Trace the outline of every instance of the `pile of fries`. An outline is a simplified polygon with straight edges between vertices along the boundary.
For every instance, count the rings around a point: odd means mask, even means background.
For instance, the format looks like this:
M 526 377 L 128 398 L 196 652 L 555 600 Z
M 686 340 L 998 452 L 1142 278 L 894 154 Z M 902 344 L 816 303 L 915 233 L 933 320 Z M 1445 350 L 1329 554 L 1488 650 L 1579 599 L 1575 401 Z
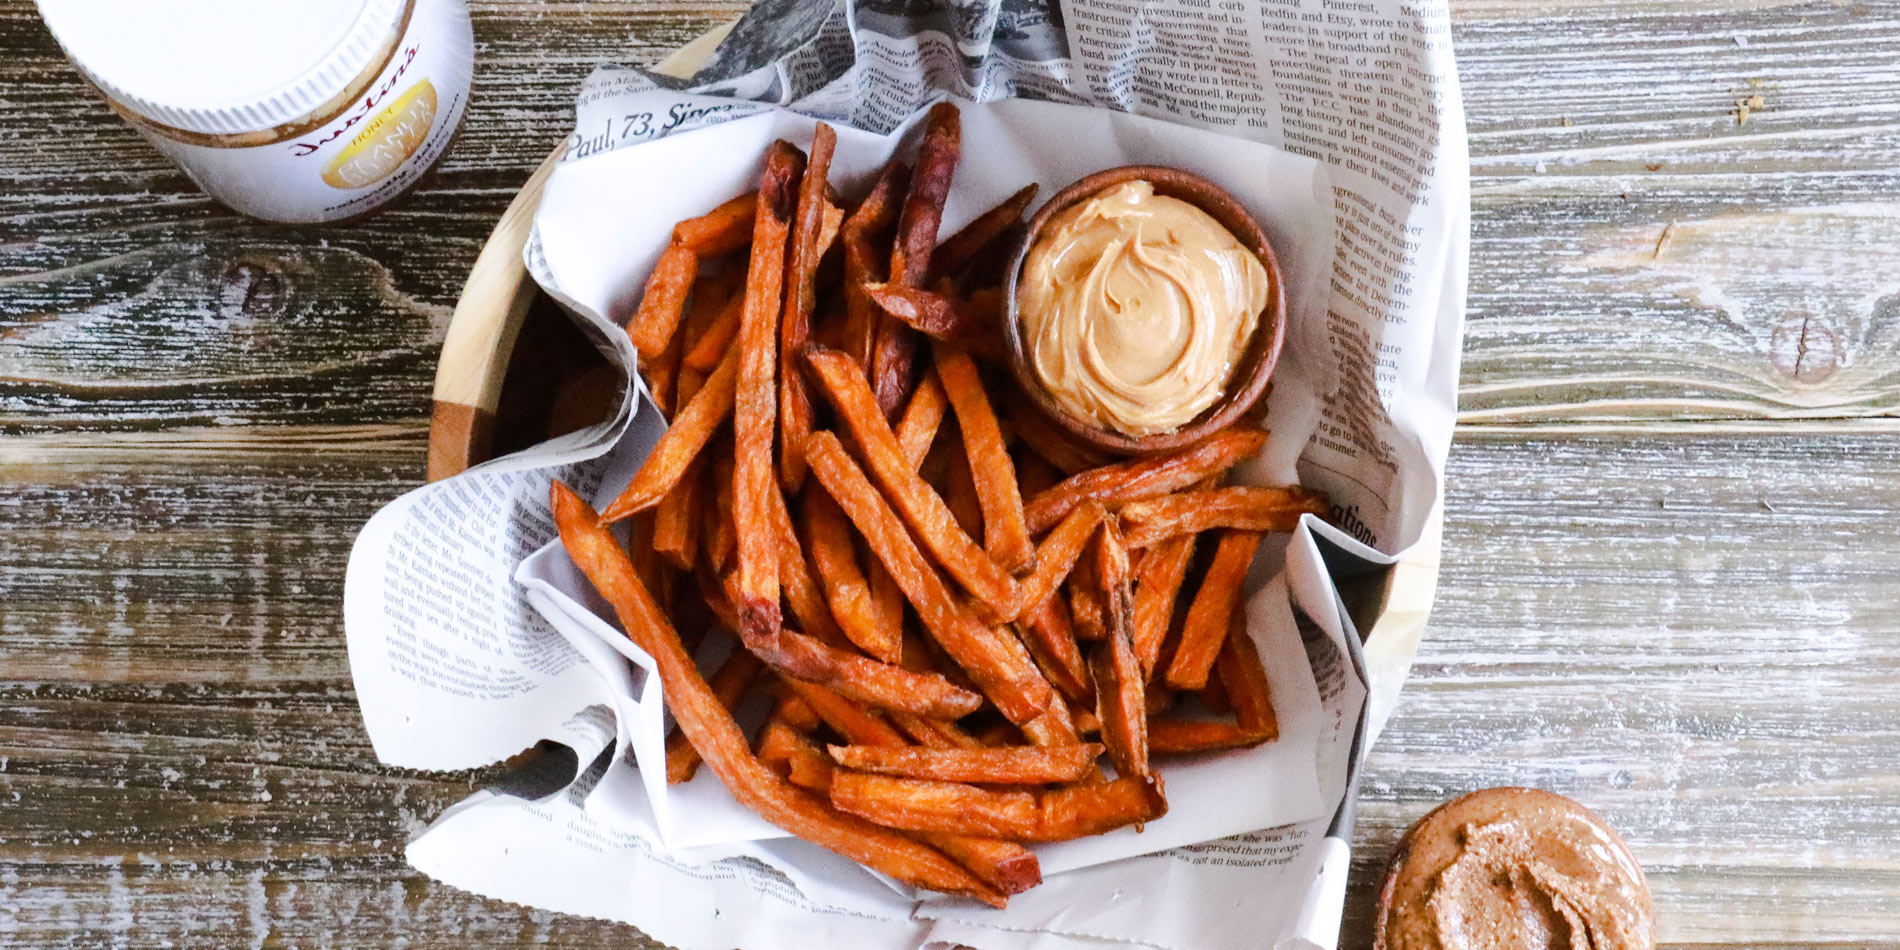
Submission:
M 739 800 L 779 827 L 905 882 L 998 905 L 1041 880 L 1029 843 L 1072 839 L 1158 819 L 1168 807 L 1150 757 L 1256 746 L 1278 734 L 1264 670 L 1244 626 L 1243 581 L 1264 532 L 1291 531 L 1301 513 L 1325 511 L 1324 496 L 1295 487 L 1220 487 L 1226 471 L 1259 451 L 1266 434 L 1247 422 L 1171 455 L 1117 461 L 1099 455 L 1041 417 L 1000 368 L 999 285 L 1033 185 L 939 244 L 937 233 L 961 146 L 958 110 L 943 104 L 930 111 L 913 168 L 893 159 L 860 202 L 847 206 L 826 180 L 836 133 L 820 124 L 808 155 L 782 140 L 769 148 L 758 190 L 677 225 L 628 327 L 654 399 L 673 420 L 626 489 L 600 514 L 563 484 L 553 485 L 553 508 L 566 551 L 615 610 L 628 636 L 654 659 L 678 728 L 667 744 L 668 781 L 687 781 L 703 759 Z M 770 718 L 749 737 L 731 713 L 756 689 L 775 701 Z M 694 659 L 703 636 L 733 636 L 740 646 L 707 678 Z M 1179 714 L 1185 698 L 1229 719 Z M 630 519 L 632 540 L 623 545 L 609 526 Z

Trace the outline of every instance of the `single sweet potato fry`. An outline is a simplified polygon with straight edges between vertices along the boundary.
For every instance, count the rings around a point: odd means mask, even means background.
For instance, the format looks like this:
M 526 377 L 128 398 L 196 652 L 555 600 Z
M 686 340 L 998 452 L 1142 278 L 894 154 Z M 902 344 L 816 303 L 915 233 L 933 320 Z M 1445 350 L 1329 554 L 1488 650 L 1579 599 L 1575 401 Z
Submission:
M 1233 614 L 1232 625 L 1217 662 L 1220 681 L 1227 694 L 1240 728 L 1265 740 L 1277 739 L 1279 733 L 1276 715 L 1271 702 L 1271 688 L 1253 639 L 1247 632 L 1245 609 L 1236 609 Z
M 1174 689 L 1197 690 L 1202 688 L 1224 641 L 1237 606 L 1241 601 L 1245 579 L 1263 536 L 1257 531 L 1227 531 L 1222 534 L 1213 558 L 1184 620 L 1180 639 L 1166 673 L 1167 684 Z
M 1146 682 L 1132 644 L 1132 611 L 1128 556 L 1113 522 L 1104 522 L 1095 540 L 1095 578 L 1106 619 L 1106 639 L 1090 658 L 1099 715 L 1103 725 L 1102 736 L 1119 775 L 1148 777 L 1147 705 Z
M 1124 462 L 1079 473 L 1030 500 L 1023 511 L 1030 532 L 1038 534 L 1054 526 L 1083 500 L 1096 500 L 1113 510 L 1131 501 L 1159 496 L 1189 486 L 1212 474 L 1223 471 L 1258 452 L 1266 440 L 1266 432 L 1248 425 L 1225 428 L 1197 444 L 1174 453 Z
M 776 333 L 784 283 L 787 236 L 804 159 L 794 147 L 780 139 L 768 149 L 760 189 L 740 329 L 735 343 L 740 361 L 734 401 L 734 519 L 737 530 L 737 607 L 747 640 L 768 635 L 781 623 L 777 537 L 770 528 L 769 493 L 777 492 L 773 453 L 776 430 Z
M 936 340 L 954 344 L 995 365 L 1007 365 L 1008 357 L 1001 329 L 1002 314 L 995 306 L 981 306 L 974 301 L 921 289 L 888 284 L 868 284 L 864 290 L 884 313 L 916 331 Z M 987 298 L 998 304 L 1001 299 Z
M 1031 183 L 973 220 L 934 249 L 930 261 L 931 284 L 936 279 L 953 275 L 992 244 L 1003 238 L 1013 226 L 1020 222 L 1025 211 L 1038 192 L 1038 184 Z
M 1107 637 L 1108 623 L 1106 607 L 1100 596 L 1100 587 L 1095 575 L 1097 566 L 1093 558 L 1084 558 L 1072 570 L 1067 588 L 1073 630 L 1078 639 L 1087 642 L 1099 642 Z
M 820 431 L 808 438 L 806 456 L 820 481 L 860 530 L 875 553 L 917 611 L 932 636 L 1010 720 L 1020 723 L 1036 716 L 1053 700 L 1053 692 L 1019 643 L 980 622 L 951 592 L 921 553 L 899 517 L 893 512 L 832 433 Z
M 1102 754 L 1102 745 L 1079 744 L 1065 747 L 938 748 L 863 746 L 829 746 L 830 756 L 839 765 L 850 770 L 940 781 L 988 784 L 1043 784 L 1076 781 L 1092 768 L 1095 759 Z
M 714 433 L 732 413 L 739 362 L 735 349 L 719 365 L 700 390 L 681 411 L 662 435 L 628 486 L 601 514 L 608 522 L 617 521 L 654 506 L 679 483 Z
M 1134 646 L 1145 675 L 1152 675 L 1173 618 L 1176 599 L 1193 559 L 1196 536 L 1182 534 L 1147 550 L 1141 560 L 1134 590 Z
M 1154 820 L 1166 813 L 1159 777 L 1123 778 L 1100 784 L 1072 785 L 1037 794 L 1025 791 L 986 789 L 971 785 L 838 770 L 832 779 L 831 802 L 840 810 L 892 828 L 983 835 L 1021 841 L 1057 841 L 1097 834 L 1122 826 Z
M 702 560 L 715 571 L 723 574 L 730 570 L 736 554 L 736 527 L 733 520 L 732 497 L 732 460 L 729 452 L 721 450 L 715 452 L 706 464 L 706 481 L 701 493 L 710 496 L 711 503 L 704 506 L 704 539 L 701 550 Z
M 785 830 L 897 879 L 932 890 L 975 897 L 1001 907 L 1006 896 L 939 851 L 835 810 L 823 800 L 790 786 L 750 754 L 746 737 L 702 676 L 659 607 L 638 580 L 625 553 L 601 519 L 579 496 L 557 481 L 550 487 L 555 521 L 570 557 L 612 606 L 629 637 L 654 659 L 671 709 L 683 732 L 738 801 Z
M 804 483 L 805 465 L 799 450 L 812 427 L 811 396 L 796 361 L 808 342 L 817 295 L 817 271 L 825 249 L 820 243 L 826 211 L 829 169 L 836 142 L 836 132 L 822 121 L 817 125 L 793 216 L 785 290 L 779 326 L 778 375 L 780 420 L 783 436 L 779 458 L 779 476 L 786 493 L 796 493 Z
M 864 285 L 881 280 L 888 262 L 875 249 L 873 241 L 895 223 L 910 186 L 910 169 L 904 163 L 893 161 L 886 165 L 864 200 L 845 219 L 839 236 L 844 252 L 844 291 L 846 314 L 843 336 L 844 349 L 869 372 L 880 318 L 877 308 L 863 289 Z
M 1111 782 L 1073 785 L 1045 792 L 1041 799 L 1040 841 L 1070 840 L 1102 833 L 1130 824 L 1139 826 L 1164 816 L 1168 810 L 1160 775 L 1150 775 L 1146 779 L 1129 776 L 1119 777 Z
M 928 273 L 931 256 L 936 246 L 943 211 L 961 153 L 960 113 L 956 105 L 941 101 L 931 108 L 925 119 L 912 186 L 902 209 L 892 255 L 891 282 L 903 286 L 922 286 Z
M 962 432 L 968 461 L 982 507 L 986 551 L 1011 573 L 1022 573 L 1034 568 L 1035 550 L 1030 539 L 1014 466 L 976 366 L 967 354 L 953 347 L 941 345 L 934 347 L 937 370 Z
M 809 490 L 803 497 L 803 513 L 811 560 L 833 618 L 846 639 L 877 659 L 895 663 L 901 658 L 899 625 L 883 626 L 872 602 L 869 583 L 860 569 L 852 541 L 850 523 L 831 497 L 822 490 Z
M 704 481 L 703 472 L 705 465 L 703 459 L 696 459 L 677 483 L 662 498 L 655 510 L 652 542 L 655 551 L 665 557 L 681 570 L 691 570 L 697 556 L 699 531 L 699 509 Z
M 699 267 L 699 256 L 690 248 L 675 244 L 669 246 L 661 255 L 648 279 L 639 309 L 627 325 L 629 336 L 643 361 L 654 360 L 665 350 L 674 336 Z
M 1080 702 L 1093 701 L 1093 687 L 1070 623 L 1064 602 L 1060 598 L 1050 597 L 1022 613 L 1017 623 L 1020 638 L 1052 685 L 1067 698 Z
M 1149 748 L 1153 755 L 1183 754 L 1220 751 L 1255 746 L 1271 739 L 1273 735 L 1251 732 L 1231 723 L 1167 718 L 1154 718 L 1149 723 Z
M 832 804 L 845 813 L 859 815 L 881 825 L 907 830 L 956 833 L 1019 840 L 1035 840 L 1041 814 L 1035 794 L 1028 791 L 983 789 L 969 784 L 916 779 L 841 770 L 834 775 L 831 793 Z
M 849 356 L 839 351 L 813 347 L 806 351 L 806 358 L 825 395 L 856 442 L 862 457 L 883 488 L 885 497 L 904 518 L 917 537 L 947 571 L 975 596 L 978 611 L 987 622 L 998 623 L 1013 619 L 1018 610 L 1018 585 L 960 528 L 942 498 L 917 474 L 878 406 L 866 378 Z
M 706 258 L 732 252 L 744 246 L 752 238 L 756 208 L 756 193 L 748 192 L 726 202 L 704 215 L 679 222 L 674 229 L 672 239 L 673 245 L 685 247 Z
M 1118 513 L 1127 531 L 1127 544 L 1132 548 L 1146 548 L 1175 536 L 1222 528 L 1266 532 L 1290 532 L 1297 526 L 1301 514 L 1325 515 L 1329 509 L 1327 494 L 1295 486 L 1235 486 L 1202 491 L 1190 491 L 1130 502 Z
M 713 674 L 709 685 L 723 707 L 730 713 L 738 707 L 763 668 L 763 664 L 749 652 L 741 648 L 736 648 Z M 684 730 L 676 729 L 667 739 L 665 750 L 667 783 L 678 784 L 688 781 L 695 775 L 702 756 L 688 741 Z
M 895 431 L 896 437 L 902 448 L 906 459 L 914 470 L 921 466 L 939 430 L 948 406 L 947 398 L 935 369 L 930 367 L 913 391 Z
M 779 697 L 772 716 L 773 720 L 782 722 L 801 733 L 809 733 L 817 729 L 822 722 L 815 711 L 797 694 L 787 691 Z
M 1035 570 L 1022 582 L 1021 597 L 1026 606 L 1040 605 L 1054 594 L 1058 586 L 1068 577 L 1105 513 L 1099 505 L 1089 503 L 1077 507 L 1050 532 L 1036 549 Z
M 711 370 L 724 358 L 737 334 L 744 307 L 745 298 L 743 292 L 730 296 L 703 333 L 685 353 L 682 359 L 683 369 L 705 371 Z
M 944 450 L 941 481 L 944 501 L 952 512 L 960 528 L 973 538 L 983 534 L 984 522 L 978 490 L 962 445 L 961 429 L 953 422 L 946 429 L 948 436 L 940 445 Z
M 942 215 L 960 154 L 960 111 L 948 102 L 935 105 L 926 116 L 915 172 L 899 218 L 891 258 L 889 283 L 902 287 L 920 287 L 928 274 L 929 260 L 936 243 Z M 878 320 L 868 375 L 879 404 L 888 418 L 894 419 L 911 387 L 918 337 L 912 329 L 887 314 Z

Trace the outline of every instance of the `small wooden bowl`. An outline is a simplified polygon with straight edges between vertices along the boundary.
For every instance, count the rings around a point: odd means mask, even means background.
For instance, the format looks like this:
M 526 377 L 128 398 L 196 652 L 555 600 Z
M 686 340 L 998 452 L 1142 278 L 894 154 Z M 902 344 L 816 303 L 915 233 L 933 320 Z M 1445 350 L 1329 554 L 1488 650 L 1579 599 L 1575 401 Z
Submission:
M 1108 169 L 1083 177 L 1054 196 L 1032 217 L 1007 273 L 1005 331 L 1011 367 L 1020 386 L 1044 413 L 1086 444 L 1115 454 L 1138 455 L 1171 451 L 1194 443 L 1228 425 L 1254 405 L 1266 390 L 1284 340 L 1286 313 L 1284 284 L 1275 254 L 1258 222 L 1227 190 L 1195 174 L 1165 166 L 1137 165 Z M 1026 350 L 1018 306 L 1018 282 L 1029 252 L 1043 229 L 1056 214 L 1104 191 L 1135 179 L 1151 182 L 1156 194 L 1189 202 L 1209 214 L 1261 260 L 1269 279 L 1268 301 L 1220 400 L 1185 425 L 1168 432 L 1133 437 L 1068 413 L 1046 390 Z

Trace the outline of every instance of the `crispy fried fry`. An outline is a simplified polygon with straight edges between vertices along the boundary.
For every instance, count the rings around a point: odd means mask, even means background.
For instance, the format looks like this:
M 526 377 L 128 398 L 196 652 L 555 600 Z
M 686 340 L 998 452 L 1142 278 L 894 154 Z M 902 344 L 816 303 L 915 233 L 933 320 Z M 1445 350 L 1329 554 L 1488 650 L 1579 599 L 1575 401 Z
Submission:
M 973 538 L 982 535 L 984 524 L 980 498 L 966 455 L 961 446 L 961 428 L 952 423 L 947 427 L 948 437 L 940 444 L 944 451 L 940 468 L 943 497 L 961 529 Z
M 979 613 L 990 623 L 1012 620 L 1018 609 L 1017 584 L 958 525 L 942 498 L 918 475 L 884 417 L 863 374 L 847 354 L 834 350 L 811 348 L 805 355 L 824 393 L 854 437 L 863 458 L 884 489 L 885 496 L 950 575 L 976 596 Z
M 1234 611 L 1230 632 L 1223 644 L 1218 664 L 1220 681 L 1227 694 L 1240 728 L 1268 740 L 1277 738 L 1279 733 L 1276 715 L 1271 702 L 1271 688 L 1253 639 L 1246 629 L 1246 614 L 1243 608 Z
M 1079 640 L 1087 642 L 1099 642 L 1107 636 L 1106 606 L 1101 599 L 1094 560 L 1084 558 L 1072 570 L 1067 589 L 1073 630 Z
M 734 519 L 737 530 L 737 607 L 747 640 L 768 635 L 780 624 L 777 540 L 769 525 L 769 493 L 779 490 L 774 475 L 773 453 L 776 417 L 776 331 L 781 302 L 788 228 L 795 207 L 797 182 L 804 161 L 796 149 L 781 139 L 768 149 L 762 177 L 737 347 L 740 361 L 734 404 Z
M 1131 502 L 1121 508 L 1120 517 L 1127 529 L 1127 540 L 1130 548 L 1145 548 L 1175 536 L 1220 528 L 1268 532 L 1291 532 L 1302 514 L 1325 515 L 1330 506 L 1325 493 L 1294 486 L 1265 487 L 1237 486 L 1209 490 L 1184 492 Z
M 960 153 L 960 113 L 954 105 L 939 102 L 926 116 L 915 172 L 898 221 L 890 265 L 890 283 L 902 287 L 920 287 L 928 274 L 929 260 L 935 246 L 942 215 Z M 916 333 L 897 319 L 884 314 L 878 321 L 868 375 L 881 408 L 889 418 L 895 418 L 911 386 L 918 341 Z
M 930 262 L 931 284 L 935 279 L 953 275 L 982 251 L 1005 236 L 1013 225 L 1018 223 L 1039 189 L 1037 184 L 1031 183 L 970 222 L 934 249 Z
M 952 347 L 940 345 L 934 348 L 938 373 L 958 421 L 982 509 L 986 549 L 1006 570 L 1020 574 L 1034 568 L 1035 552 L 1029 536 L 1014 467 L 975 363 L 964 353 Z
M 778 372 L 780 424 L 784 438 L 780 450 L 780 478 L 786 493 L 796 493 L 802 485 L 806 470 L 799 449 L 812 427 L 811 396 L 796 361 L 809 339 L 816 299 L 818 267 L 826 248 L 820 245 L 826 211 L 831 206 L 826 199 L 829 168 L 836 141 L 835 131 L 823 122 L 817 124 L 809 157 L 799 189 L 791 234 L 785 291 L 779 328 Z
M 639 309 L 627 325 L 629 336 L 643 361 L 655 360 L 667 347 L 675 334 L 692 284 L 698 273 L 699 256 L 690 248 L 674 244 L 662 252 L 647 282 Z
M 736 293 L 729 297 L 708 325 L 706 329 L 685 353 L 682 359 L 682 369 L 707 371 L 718 365 L 730 349 L 732 340 L 736 337 L 744 307 L 745 298 L 743 293 Z
M 895 431 L 896 437 L 902 447 L 905 458 L 914 470 L 920 467 L 929 451 L 941 425 L 948 405 L 947 398 L 934 367 L 927 368 L 923 377 L 913 391 Z
M 730 200 L 704 215 L 679 222 L 673 230 L 672 244 L 690 249 L 703 258 L 707 258 L 731 252 L 743 247 L 752 238 L 756 208 L 756 192 L 749 192 Z
M 1165 718 L 1157 718 L 1149 721 L 1149 744 L 1151 753 L 1158 755 L 1199 753 L 1257 746 L 1274 736 L 1249 731 L 1231 723 Z
M 1106 614 L 1106 640 L 1092 655 L 1091 666 L 1097 700 L 1097 713 L 1103 724 L 1102 736 L 1120 776 L 1149 776 L 1145 680 L 1132 644 L 1132 611 L 1128 556 L 1113 522 L 1104 522 L 1096 535 L 1094 579 Z
M 1225 470 L 1258 452 L 1265 442 L 1266 432 L 1255 428 L 1238 426 L 1227 428 L 1190 447 L 1171 454 L 1140 459 L 1083 472 L 1038 495 L 1025 506 L 1024 516 L 1030 532 L 1039 533 L 1048 530 L 1083 500 L 1093 499 L 1114 510 L 1131 501 L 1149 498 L 1186 487 L 1211 474 Z
M 956 105 L 941 101 L 931 108 L 925 119 L 912 187 L 903 207 L 892 255 L 892 283 L 904 286 L 922 286 L 928 272 L 932 253 L 935 249 L 943 211 L 961 153 L 960 113 Z
M 665 557 L 681 570 L 691 570 L 697 556 L 698 544 L 698 508 L 702 497 L 704 461 L 696 458 L 677 483 L 663 497 L 655 510 L 652 542 L 655 551 Z
M 1145 553 L 1141 561 L 1134 593 L 1134 646 L 1145 675 L 1152 676 L 1173 617 L 1176 599 L 1192 561 L 1196 538 L 1192 535 L 1182 535 L 1163 542 Z
M 1103 753 L 1102 745 L 1080 744 L 1065 747 L 937 748 L 829 745 L 829 754 L 838 765 L 851 770 L 949 782 L 1004 784 L 1042 784 L 1076 781 L 1092 768 L 1095 759 Z
M 701 493 L 710 495 L 712 503 L 704 506 L 705 540 L 701 549 L 702 560 L 716 572 L 723 573 L 730 569 L 736 550 L 736 529 L 732 515 L 731 491 L 732 485 L 732 460 L 729 452 L 717 451 L 706 465 L 706 482 Z
M 831 433 L 820 431 L 807 440 L 807 456 L 821 483 L 856 525 L 919 614 L 929 632 L 1010 720 L 1020 722 L 1032 718 L 1052 701 L 1052 692 L 1019 643 L 980 623 L 951 592 L 917 548 L 903 524 Z
M 745 649 L 735 648 L 713 675 L 708 685 L 723 707 L 730 713 L 738 707 L 763 668 L 762 663 Z M 702 757 L 688 740 L 684 731 L 676 729 L 667 739 L 665 749 L 666 775 L 668 784 L 679 784 L 690 780 L 694 776 Z
M 1159 818 L 1167 809 L 1159 778 L 1123 778 L 1099 785 L 1074 785 L 1038 794 L 1025 791 L 986 789 L 967 784 L 913 779 L 842 770 L 834 773 L 830 800 L 838 809 L 893 828 L 981 835 L 1021 841 L 1069 840 Z
M 1087 503 L 1076 508 L 1054 529 L 1046 536 L 1036 552 L 1035 569 L 1021 584 L 1022 600 L 1025 605 L 1038 605 L 1050 598 L 1072 570 L 1105 513 L 1099 504 Z
M 1066 697 L 1080 702 L 1093 700 L 1093 688 L 1062 600 L 1055 597 L 1048 597 L 1022 614 L 1017 623 L 1020 638 L 1052 685 Z
M 892 284 L 869 284 L 864 290 L 884 313 L 918 332 L 937 340 L 954 344 L 993 364 L 1005 365 L 1008 357 L 1001 331 L 1001 312 L 996 306 L 983 307 L 973 301 L 917 288 L 902 287 Z M 985 298 L 995 304 L 1000 304 L 1000 300 Z
M 897 662 L 901 655 L 899 625 L 882 625 L 873 604 L 868 581 L 860 569 L 852 541 L 850 524 L 833 499 L 822 490 L 808 490 L 804 495 L 803 510 L 812 563 L 823 586 L 824 595 L 834 619 L 846 638 L 865 652 L 885 662 Z
M 844 283 L 846 318 L 843 334 L 844 349 L 868 371 L 872 365 L 872 354 L 880 316 L 875 305 L 863 289 L 864 285 L 880 280 L 887 263 L 874 249 L 873 239 L 895 223 L 910 185 L 910 168 L 894 160 L 885 166 L 866 198 L 845 220 L 839 237 L 844 249 Z
M 1001 906 L 1005 895 L 935 849 L 835 811 L 822 800 L 787 785 L 750 754 L 746 738 L 701 675 L 658 606 L 636 578 L 630 562 L 597 514 L 567 487 L 555 481 L 551 490 L 556 523 L 569 555 L 616 612 L 629 637 L 654 660 L 672 710 L 682 730 L 737 800 L 773 823 L 801 837 L 896 878 L 932 890 L 972 896 Z
M 809 733 L 818 728 L 821 721 L 809 705 L 798 695 L 789 692 L 779 698 L 773 713 L 773 720 L 782 722 L 800 732 Z
M 602 517 L 608 521 L 617 521 L 654 506 L 677 485 L 715 432 L 732 412 L 739 356 L 734 350 L 717 368 L 656 443 L 628 486 L 603 512 Z
M 1207 676 L 1226 636 L 1234 612 L 1242 597 L 1244 582 L 1262 538 L 1261 533 L 1249 531 L 1227 531 L 1222 534 L 1213 558 L 1185 618 L 1180 639 L 1166 673 L 1167 684 L 1175 689 L 1198 690 L 1205 686 Z

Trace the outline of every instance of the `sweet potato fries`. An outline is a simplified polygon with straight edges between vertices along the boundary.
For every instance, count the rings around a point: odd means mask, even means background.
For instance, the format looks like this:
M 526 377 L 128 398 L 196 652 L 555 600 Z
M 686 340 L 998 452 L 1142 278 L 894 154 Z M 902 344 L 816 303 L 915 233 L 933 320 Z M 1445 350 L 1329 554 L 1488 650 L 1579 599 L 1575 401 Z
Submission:
M 1025 187 L 940 243 L 939 232 L 961 149 L 956 107 L 941 104 L 926 117 L 914 165 L 892 161 L 864 196 L 840 195 L 827 178 L 837 136 L 821 124 L 807 153 L 783 140 L 769 147 L 757 189 L 677 225 L 626 328 L 671 425 L 627 485 L 599 514 L 561 483 L 551 489 L 555 521 L 567 551 L 656 666 L 678 728 L 667 744 L 668 781 L 689 781 L 702 762 L 741 802 L 785 829 L 905 883 L 997 904 L 1041 881 L 1031 843 L 1063 840 L 1157 820 L 1167 811 L 1158 757 L 1244 748 L 1277 737 L 1268 679 L 1245 623 L 1244 581 L 1263 533 L 1290 530 L 1302 514 L 1326 511 L 1324 495 L 1297 487 L 1222 487 L 1226 472 L 1258 451 L 1266 435 L 1249 421 L 1167 456 L 1112 461 L 1070 441 L 995 366 L 1004 349 L 999 267 L 1036 192 Z M 770 718 L 749 737 L 733 717 L 750 695 L 772 698 Z M 702 642 L 724 659 L 703 673 L 694 653 Z M 632 550 L 611 528 L 632 519 Z

